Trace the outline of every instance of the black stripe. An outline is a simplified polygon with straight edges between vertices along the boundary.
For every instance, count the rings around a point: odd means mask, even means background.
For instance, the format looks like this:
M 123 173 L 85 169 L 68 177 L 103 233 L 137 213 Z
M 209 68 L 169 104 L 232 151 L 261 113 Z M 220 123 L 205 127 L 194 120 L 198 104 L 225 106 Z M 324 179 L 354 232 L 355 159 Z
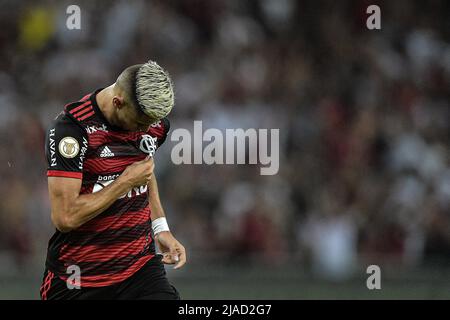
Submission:
M 127 212 L 137 212 L 145 208 L 149 205 L 147 193 L 144 193 L 140 195 L 129 199 L 126 195 L 124 199 L 120 199 L 115 202 L 106 210 L 98 217 L 114 216 L 123 214 Z
M 66 244 L 70 246 L 85 246 L 90 245 L 107 246 L 112 244 L 125 243 L 130 242 L 136 240 L 145 235 L 150 233 L 151 227 L 151 221 L 150 218 L 147 222 L 131 227 L 126 227 L 118 229 L 108 229 L 104 231 L 100 232 L 84 231 L 79 231 L 75 230 L 70 232 L 70 234 L 67 239 Z
M 81 262 L 66 260 L 68 261 L 53 260 L 47 259 L 46 264 L 46 268 L 58 275 L 62 275 L 67 276 L 67 266 L 76 264 L 80 269 L 83 276 L 93 276 L 110 274 L 123 272 L 129 268 L 139 259 L 148 255 L 155 255 L 156 251 L 154 241 L 151 241 L 149 245 L 145 247 L 142 251 L 137 254 L 118 258 L 114 258 L 110 260 L 102 262 Z
M 154 242 L 152 241 L 149 247 L 144 248 L 140 253 L 133 255 L 129 255 L 124 257 L 112 259 L 104 262 L 78 262 L 76 263 L 80 268 L 82 276 L 92 276 L 109 274 L 122 272 L 126 270 L 130 267 L 139 259 L 144 256 L 156 253 L 155 252 L 154 247 Z

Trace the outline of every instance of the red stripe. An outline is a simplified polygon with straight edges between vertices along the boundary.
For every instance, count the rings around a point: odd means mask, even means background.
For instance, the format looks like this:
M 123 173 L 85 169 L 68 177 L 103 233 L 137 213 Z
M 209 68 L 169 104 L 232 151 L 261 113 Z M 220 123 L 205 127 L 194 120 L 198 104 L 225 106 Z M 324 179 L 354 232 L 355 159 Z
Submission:
M 135 273 L 152 258 L 155 256 L 153 255 L 149 255 L 143 257 L 138 260 L 126 270 L 116 274 L 105 274 L 93 276 L 83 276 L 81 273 L 81 281 L 82 287 L 100 287 L 112 285 L 125 280 L 131 276 Z M 64 281 L 66 281 L 68 277 L 61 275 L 60 278 Z
M 72 178 L 82 179 L 82 172 L 74 172 L 66 171 L 52 170 L 48 170 L 47 172 L 47 176 L 59 177 L 63 177 Z
M 84 114 L 89 111 L 93 110 L 93 109 L 92 105 L 90 105 L 80 111 L 76 113 L 73 114 L 74 117 L 79 117 L 83 114 Z
M 131 156 L 116 158 L 88 158 L 84 163 L 84 167 L 87 171 L 98 172 L 112 172 L 110 171 L 119 172 L 125 170 L 125 168 L 133 163 L 144 159 L 146 155 L 142 153 L 141 155 Z
M 150 219 L 150 209 L 148 206 L 138 211 L 130 211 L 118 216 L 109 216 L 91 220 L 77 229 L 77 231 L 84 231 L 101 232 L 110 229 L 130 228 L 143 223 Z
M 151 127 L 151 125 L 149 130 L 147 130 L 147 133 L 153 136 L 160 137 L 162 137 L 164 135 L 165 131 L 164 125 L 160 125 L 162 126 L 160 127 Z M 161 123 L 162 124 L 162 120 Z
M 52 279 L 54 278 L 54 274 L 50 271 L 49 270 L 43 284 L 40 289 L 41 293 L 41 296 L 42 300 L 47 300 L 47 294 L 51 286 Z
M 48 271 L 40 288 L 41 295 L 42 293 L 44 288 L 45 288 L 49 278 L 49 274 L 50 272 Z
M 86 95 L 82 98 L 81 99 L 80 101 L 86 101 L 91 95 L 91 93 L 90 93 Z
M 77 120 L 81 121 L 93 115 L 94 113 L 95 115 L 95 111 L 91 111 L 91 112 L 85 115 L 80 118 L 77 118 Z
M 90 101 L 87 101 L 85 102 L 79 106 L 69 111 L 69 113 L 73 114 L 79 110 L 83 108 L 91 103 Z
M 113 168 L 116 166 L 121 165 L 123 164 L 128 165 L 137 161 L 143 160 L 146 156 L 146 154 L 142 153 L 140 154 L 128 156 L 123 156 L 115 158 L 114 157 L 108 158 L 103 158 L 99 157 L 95 158 L 89 158 L 83 163 L 87 163 L 90 165 L 96 165 L 101 167 L 105 166 L 109 168 Z M 121 170 L 116 170 L 117 173 Z
M 135 143 L 141 139 L 142 133 L 136 132 L 116 132 L 112 131 L 106 132 L 102 131 L 98 131 L 94 134 L 90 135 L 89 140 L 89 146 L 94 149 L 102 145 L 119 140 L 125 142 Z M 154 136 L 158 139 L 161 139 L 161 136 Z
M 73 246 L 65 245 L 61 247 L 59 259 L 64 261 L 69 259 L 78 263 L 83 262 L 105 262 L 113 259 L 125 257 L 129 255 L 139 253 L 143 248 L 147 240 L 147 235 L 143 235 L 143 236 L 134 241 L 116 244 L 108 246 L 91 245 L 83 246 Z
M 77 258 L 77 263 L 92 263 L 107 262 L 115 259 L 119 259 L 137 255 L 144 250 L 144 247 L 146 243 L 146 239 L 145 238 L 137 242 L 132 244 L 134 245 L 129 247 L 113 250 L 109 252 L 101 252 L 97 251 L 85 256 L 84 258 Z M 74 258 L 73 254 L 71 257 Z

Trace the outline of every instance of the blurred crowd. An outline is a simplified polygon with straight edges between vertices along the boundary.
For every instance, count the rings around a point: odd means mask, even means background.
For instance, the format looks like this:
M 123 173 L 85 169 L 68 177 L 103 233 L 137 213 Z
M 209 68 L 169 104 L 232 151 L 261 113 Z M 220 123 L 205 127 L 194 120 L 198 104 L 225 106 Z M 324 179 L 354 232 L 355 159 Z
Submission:
M 450 1 L 377 1 L 381 9 L 381 30 L 367 30 L 366 9 L 372 1 L 307 1 L 285 0 L 233 1 L 224 0 L 78 1 L 81 12 L 81 30 L 67 30 L 67 1 L 22 1 L 2 0 L 0 14 L 0 168 L 0 272 L 22 267 L 44 259 L 47 242 L 52 232 L 47 191 L 44 130 L 67 102 L 76 100 L 95 89 L 112 84 L 121 70 L 130 65 L 154 59 L 172 74 L 176 90 L 176 105 L 170 117 L 172 128 L 193 128 L 193 120 L 203 120 L 203 128 L 280 128 L 280 172 L 274 176 L 260 176 L 258 165 L 174 165 L 169 158 L 173 143 L 169 138 L 156 157 L 156 171 L 163 203 L 172 229 L 195 262 L 262 263 L 269 266 L 292 263 L 311 268 L 322 275 L 336 278 L 344 277 L 363 264 L 393 265 L 407 268 L 425 264 L 450 266 L 450 106 Z

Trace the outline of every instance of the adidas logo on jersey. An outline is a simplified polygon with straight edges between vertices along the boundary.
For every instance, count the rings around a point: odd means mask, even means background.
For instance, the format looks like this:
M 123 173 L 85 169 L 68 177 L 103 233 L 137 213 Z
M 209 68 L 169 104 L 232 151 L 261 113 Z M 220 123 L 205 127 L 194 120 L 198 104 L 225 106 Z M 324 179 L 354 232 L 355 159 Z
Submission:
M 100 157 L 104 158 L 107 157 L 113 157 L 114 155 L 113 151 L 112 153 L 111 151 L 106 145 L 101 152 L 100 155 Z

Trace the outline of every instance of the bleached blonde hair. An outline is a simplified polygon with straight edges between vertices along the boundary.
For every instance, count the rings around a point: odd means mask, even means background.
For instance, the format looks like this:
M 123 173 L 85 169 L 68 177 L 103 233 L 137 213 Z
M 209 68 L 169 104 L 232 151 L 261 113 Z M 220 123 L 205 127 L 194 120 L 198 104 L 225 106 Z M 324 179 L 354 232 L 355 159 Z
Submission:
M 174 92 L 172 80 L 167 72 L 155 62 L 150 60 L 140 66 L 136 73 L 135 92 L 137 102 L 141 110 L 149 117 L 155 119 L 161 119 L 167 116 L 171 111 L 175 102 Z

